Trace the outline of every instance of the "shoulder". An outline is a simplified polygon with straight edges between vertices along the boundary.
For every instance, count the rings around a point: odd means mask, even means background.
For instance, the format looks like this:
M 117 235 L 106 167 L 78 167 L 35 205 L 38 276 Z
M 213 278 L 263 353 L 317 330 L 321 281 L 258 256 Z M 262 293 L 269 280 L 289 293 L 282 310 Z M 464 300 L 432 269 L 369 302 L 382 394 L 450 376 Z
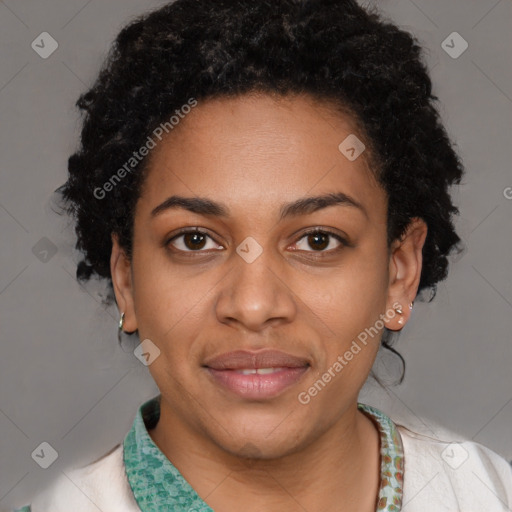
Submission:
M 506 460 L 490 449 L 478 443 L 468 440 L 459 440 L 455 441 L 439 440 L 421 433 L 415 432 L 402 425 L 397 425 L 404 445 L 404 505 L 403 512 L 419 512 L 426 510 L 468 510 L 510 511 L 512 507 L 512 468 Z
M 36 497 L 28 509 L 32 512 L 66 512 L 71 509 L 75 512 L 96 512 L 100 511 L 119 512 L 140 512 L 134 498 L 125 473 L 123 457 L 123 446 L 121 442 L 99 459 L 88 465 L 64 471 L 53 483 L 50 487 Z

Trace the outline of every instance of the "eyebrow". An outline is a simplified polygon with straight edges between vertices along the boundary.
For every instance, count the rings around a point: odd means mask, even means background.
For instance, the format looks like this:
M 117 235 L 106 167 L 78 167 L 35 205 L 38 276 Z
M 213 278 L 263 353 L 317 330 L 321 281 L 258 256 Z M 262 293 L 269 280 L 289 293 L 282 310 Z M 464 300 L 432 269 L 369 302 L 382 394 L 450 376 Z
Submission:
M 338 205 L 352 207 L 359 210 L 368 218 L 368 214 L 363 205 L 350 196 L 342 192 L 339 192 L 316 196 L 305 197 L 289 203 L 282 204 L 280 208 L 280 220 L 290 217 L 310 214 L 322 209 L 332 206 Z M 212 216 L 225 218 L 229 216 L 229 208 L 224 204 L 202 197 L 186 197 L 173 195 L 157 206 L 152 211 L 150 215 L 153 218 L 168 210 L 172 209 L 181 208 L 200 215 Z

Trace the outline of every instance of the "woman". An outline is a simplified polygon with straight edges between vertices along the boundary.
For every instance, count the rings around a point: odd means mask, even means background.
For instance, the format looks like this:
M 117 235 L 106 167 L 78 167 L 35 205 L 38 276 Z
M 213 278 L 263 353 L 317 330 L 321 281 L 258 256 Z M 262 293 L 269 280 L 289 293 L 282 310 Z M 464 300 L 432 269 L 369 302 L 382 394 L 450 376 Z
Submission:
M 178 0 L 131 23 L 122 30 L 96 83 L 77 103 L 85 114 L 80 149 L 69 159 L 69 179 L 61 190 L 69 212 L 76 218 L 77 248 L 85 255 L 76 273 L 83 281 L 94 275 L 107 279 L 120 312 L 120 331 L 136 333 L 141 343 L 134 353 L 147 365 L 161 393 L 141 406 L 125 440 L 96 462 L 70 472 L 24 509 L 34 511 L 253 511 L 356 511 L 509 510 L 512 505 L 512 472 L 504 458 L 474 442 L 452 443 L 417 434 L 357 400 L 381 344 L 390 349 L 391 335 L 405 327 L 418 293 L 432 291 L 447 274 L 447 255 L 459 245 L 451 217 L 457 213 L 447 189 L 460 181 L 464 169 L 440 121 L 420 48 L 412 36 L 348 0 Z

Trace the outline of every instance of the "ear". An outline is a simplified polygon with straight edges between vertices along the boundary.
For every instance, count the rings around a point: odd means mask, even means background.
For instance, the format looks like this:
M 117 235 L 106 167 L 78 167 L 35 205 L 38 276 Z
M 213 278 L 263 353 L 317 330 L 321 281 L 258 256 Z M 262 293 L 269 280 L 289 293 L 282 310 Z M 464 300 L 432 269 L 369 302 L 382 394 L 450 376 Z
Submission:
M 133 294 L 133 283 L 131 269 L 131 261 L 126 255 L 125 251 L 120 247 L 117 236 L 112 234 L 112 249 L 110 263 L 110 267 L 113 285 L 117 304 L 120 312 L 125 314 L 123 325 L 123 331 L 130 333 L 137 331 L 137 324 L 134 305 Z
M 388 317 L 386 321 L 386 327 L 391 330 L 401 330 L 409 318 L 411 311 L 409 306 L 416 296 L 420 280 L 422 267 L 422 251 L 428 230 L 425 222 L 419 218 L 412 219 L 400 240 L 395 240 L 391 246 L 389 266 L 389 279 L 387 303 L 387 311 L 401 308 L 402 314 L 397 313 L 392 317 Z

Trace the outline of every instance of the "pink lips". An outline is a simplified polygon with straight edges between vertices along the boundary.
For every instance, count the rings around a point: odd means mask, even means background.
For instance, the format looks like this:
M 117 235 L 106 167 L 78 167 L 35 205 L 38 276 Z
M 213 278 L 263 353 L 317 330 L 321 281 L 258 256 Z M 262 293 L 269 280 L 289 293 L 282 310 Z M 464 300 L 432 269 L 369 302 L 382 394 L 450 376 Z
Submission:
M 215 381 L 234 393 L 244 398 L 251 399 L 266 399 L 274 397 L 299 380 L 309 367 L 308 361 L 284 352 L 273 350 L 268 350 L 257 352 L 244 351 L 240 350 L 223 354 L 207 361 L 204 366 Z

